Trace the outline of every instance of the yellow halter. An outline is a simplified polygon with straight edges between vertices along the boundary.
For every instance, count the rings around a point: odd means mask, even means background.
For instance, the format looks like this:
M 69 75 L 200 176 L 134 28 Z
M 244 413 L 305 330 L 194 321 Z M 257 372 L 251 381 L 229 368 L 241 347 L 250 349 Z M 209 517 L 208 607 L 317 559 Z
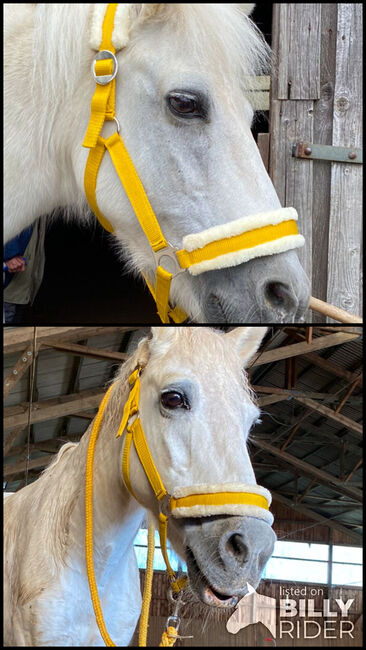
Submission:
M 183 239 L 183 249 L 179 250 L 165 239 L 136 170 L 120 135 L 120 126 L 115 114 L 115 84 L 118 66 L 113 39 L 114 21 L 118 4 L 109 4 L 105 12 L 102 31 L 102 41 L 92 66 L 92 74 L 97 86 L 91 104 L 91 115 L 83 146 L 90 149 L 85 169 L 84 186 L 87 199 L 92 210 L 102 225 L 108 232 L 113 233 L 113 227 L 99 210 L 96 199 L 97 176 L 104 153 L 108 150 L 116 171 L 154 254 L 156 264 L 155 287 L 145 279 L 156 303 L 159 316 L 163 323 L 182 322 L 188 317 L 178 306 L 172 308 L 169 303 L 171 283 L 174 277 L 187 270 L 194 275 L 213 269 L 237 265 L 256 257 L 282 252 L 304 245 L 304 239 L 298 232 L 296 223 L 297 215 L 295 208 L 286 208 L 249 216 L 205 230 L 200 233 L 188 235 Z M 104 122 L 115 120 L 118 130 L 107 139 L 100 136 Z
M 273 522 L 273 517 L 269 512 L 271 497 L 269 491 L 259 485 L 236 484 L 204 485 L 176 488 L 174 496 L 169 495 L 160 476 L 148 446 L 139 415 L 140 378 L 143 368 L 140 364 L 129 377 L 130 393 L 125 405 L 121 422 L 116 435 L 116 439 L 126 432 L 122 456 L 122 472 L 125 484 L 131 495 L 139 502 L 133 490 L 130 479 L 130 450 L 133 443 L 150 484 L 159 503 L 159 533 L 162 553 L 171 583 L 172 591 L 177 594 L 186 586 L 188 579 L 184 576 L 178 578 L 170 564 L 167 551 L 167 533 L 169 516 L 182 517 L 206 516 L 221 514 L 243 514 L 263 519 L 269 523 Z M 85 502 L 86 506 L 86 527 L 85 540 L 87 572 L 91 596 L 98 627 L 107 646 L 115 646 L 108 634 L 104 621 L 94 573 L 93 550 L 93 464 L 95 448 L 103 415 L 114 384 L 108 390 L 104 397 L 93 425 L 87 453 Z

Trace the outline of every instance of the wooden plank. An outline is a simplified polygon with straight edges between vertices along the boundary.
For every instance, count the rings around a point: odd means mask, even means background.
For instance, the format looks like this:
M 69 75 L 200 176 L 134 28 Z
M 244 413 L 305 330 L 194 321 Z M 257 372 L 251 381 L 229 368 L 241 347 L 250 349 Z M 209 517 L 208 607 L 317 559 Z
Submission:
M 106 391 L 100 388 L 88 390 L 77 393 L 56 398 L 49 399 L 42 402 L 36 402 L 32 403 L 30 422 L 32 424 L 67 415 L 80 411 L 87 410 L 91 408 L 98 407 Z M 28 425 L 28 410 L 29 406 L 26 402 L 22 404 L 4 409 L 4 429 L 6 430 L 13 427 L 24 426 Z
M 271 490 L 273 500 L 282 503 L 296 512 L 299 512 L 318 522 L 331 528 L 337 530 L 359 544 L 362 544 L 362 535 L 351 530 L 336 521 L 326 517 L 303 505 L 299 505 L 282 495 Z
M 9 393 L 24 374 L 33 361 L 33 343 L 30 347 L 23 351 L 23 352 L 16 363 L 5 378 L 3 388 L 3 394 L 4 400 Z M 36 356 L 38 351 L 36 350 Z
M 266 393 L 276 395 L 283 395 L 289 397 L 294 397 L 292 396 L 314 399 L 319 399 L 321 400 L 328 399 L 333 396 L 329 393 L 314 392 L 306 391 L 301 391 L 294 389 L 285 389 L 269 386 L 251 385 L 251 387 L 255 392 L 260 393 Z
M 284 101 L 272 99 L 271 106 L 270 137 L 270 176 L 282 205 L 294 207 L 298 213 L 298 224 L 299 232 L 305 237 L 305 245 L 296 252 L 303 267 L 309 278 L 312 279 L 312 231 L 313 161 L 299 159 L 292 156 L 292 147 L 295 142 L 304 139 L 313 142 L 313 101 Z M 305 317 L 306 322 L 311 322 L 311 318 L 308 312 Z
M 252 367 L 295 356 L 306 354 L 318 350 L 342 344 L 360 338 L 359 334 L 349 334 L 341 332 L 336 332 L 338 333 L 319 337 L 312 340 L 311 345 L 306 342 L 298 343 L 258 353 L 254 358 L 254 361 L 250 363 L 250 367 Z
M 269 170 L 269 137 L 270 139 L 269 133 L 259 133 L 257 139 L 257 145 L 261 155 L 262 159 L 262 160 L 267 171 Z
M 75 355 L 82 356 L 104 360 L 113 360 L 123 362 L 130 356 L 129 354 L 113 351 L 109 351 L 84 345 L 73 344 L 69 343 L 50 342 L 42 344 L 42 348 L 47 347 L 63 352 Z
M 26 470 L 26 466 L 29 469 L 41 469 L 45 467 L 55 458 L 55 454 L 51 454 L 35 459 L 29 460 L 27 465 L 27 460 L 17 462 L 17 463 L 5 465 L 3 469 L 3 477 L 6 478 L 22 472 Z
M 319 4 L 283 3 L 273 5 L 274 21 L 277 37 L 273 42 L 274 52 L 278 70 L 274 84 L 274 92 L 273 96 L 277 99 L 288 99 L 295 100 L 318 99 L 320 95 L 320 35 L 321 13 Z
M 362 425 L 327 407 L 311 399 L 299 397 L 294 397 L 295 401 L 296 401 L 304 405 L 313 410 L 318 412 L 335 421 L 362 437 L 363 433 L 363 429 Z
M 320 3 L 321 13 L 320 64 L 320 93 L 318 101 L 314 102 L 314 142 L 327 145 L 332 145 L 333 117 L 333 103 L 334 95 L 336 55 L 335 47 L 337 32 L 337 4 Z M 328 265 L 329 218 L 331 185 L 331 166 L 329 162 L 319 161 L 314 161 L 313 170 L 313 179 L 314 187 L 312 216 L 313 252 L 313 258 L 316 262 L 317 271 L 312 277 L 312 291 L 315 296 L 323 301 L 327 301 Z M 312 313 L 312 322 L 325 322 L 324 317 L 316 311 Z
M 331 166 L 331 187 L 329 233 L 328 284 L 327 301 L 355 314 L 362 314 L 362 243 L 362 166 L 335 162 Z M 335 146 L 362 147 L 362 61 L 362 5 L 358 3 L 341 3 L 337 5 L 338 15 L 338 24 L 336 50 L 336 72 L 334 102 L 333 135 L 332 144 Z
M 91 337 L 118 332 L 122 333 L 139 329 L 138 327 L 107 326 L 93 327 L 74 326 L 70 327 L 57 327 L 41 326 L 37 328 L 37 344 L 46 343 L 52 341 L 58 342 L 65 341 L 86 339 Z M 34 327 L 19 327 L 15 328 L 4 328 L 4 354 L 10 354 L 15 352 L 24 350 L 26 346 L 32 344 L 34 332 Z
M 284 395 L 272 394 L 274 395 L 269 395 L 257 398 L 257 403 L 259 407 L 267 406 L 267 405 L 290 399 L 288 395 Z
M 25 426 L 20 426 L 10 432 L 6 437 L 3 444 L 3 452 L 4 456 L 7 455 L 17 438 L 23 430 Z
M 282 462 L 286 462 L 300 471 L 302 475 L 316 478 L 317 482 L 324 485 L 338 493 L 344 494 L 361 503 L 363 500 L 363 495 L 362 491 L 348 486 L 343 481 L 324 471 L 276 447 L 257 438 L 252 438 L 251 443 L 258 448 L 268 452 L 272 455 L 278 457 Z

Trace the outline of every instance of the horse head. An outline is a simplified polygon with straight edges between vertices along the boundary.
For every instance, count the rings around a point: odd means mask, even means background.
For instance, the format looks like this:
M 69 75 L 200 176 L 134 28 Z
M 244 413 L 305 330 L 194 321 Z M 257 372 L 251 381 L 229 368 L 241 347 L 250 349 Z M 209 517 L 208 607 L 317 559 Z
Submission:
M 174 250 L 180 250 L 187 236 L 200 239 L 200 235 L 232 224 L 249 221 L 255 216 L 279 211 L 281 206 L 252 134 L 251 80 L 262 68 L 267 55 L 266 45 L 247 15 L 250 5 L 204 5 L 197 4 L 178 5 L 165 4 L 119 5 L 114 20 L 113 38 L 116 45 L 115 111 L 126 148 L 134 164 L 164 236 Z M 170 301 L 184 310 L 190 319 L 202 322 L 292 322 L 301 318 L 307 307 L 309 296 L 309 282 L 294 251 L 265 245 L 256 259 L 224 256 L 202 267 L 174 274 L 170 290 Z M 155 280 L 156 259 L 109 156 L 104 156 L 98 174 L 95 194 L 98 207 L 110 225 L 132 270 L 143 275 L 153 285 Z M 81 148 L 81 136 L 73 146 L 73 164 L 80 191 L 84 191 L 84 172 L 88 151 Z M 99 49 L 105 5 L 96 5 L 90 29 L 92 48 Z M 89 116 L 84 97 L 93 97 L 93 79 L 90 72 L 77 89 L 83 96 L 84 107 L 80 115 L 87 127 Z M 115 122 L 106 122 L 102 136 L 109 136 L 115 129 Z M 301 245 L 304 241 L 297 235 L 290 249 Z M 89 45 L 88 66 L 96 54 Z
M 124 458 L 123 465 L 129 464 L 129 490 L 160 522 L 166 499 L 154 498 L 162 485 L 172 505 L 167 530 L 172 546 L 187 563 L 190 582 L 193 591 L 204 604 L 220 607 L 231 607 L 247 592 L 247 582 L 255 588 L 259 583 L 264 566 L 273 551 L 275 535 L 271 527 L 273 516 L 269 511 L 270 495 L 266 489 L 257 485 L 247 449 L 248 433 L 260 414 L 253 400 L 243 368 L 257 350 L 266 328 L 239 328 L 226 334 L 204 328 L 153 328 L 152 340 L 144 339 L 140 344 L 137 353 L 139 367 L 143 368 L 140 380 L 137 417 L 144 433 L 133 434 L 134 445 Z M 238 494 L 248 497 L 244 504 L 235 500 Z M 144 434 L 147 444 L 140 447 L 139 440 Z M 156 473 L 151 471 L 152 463 L 157 467 Z M 150 452 L 152 461 L 145 461 Z

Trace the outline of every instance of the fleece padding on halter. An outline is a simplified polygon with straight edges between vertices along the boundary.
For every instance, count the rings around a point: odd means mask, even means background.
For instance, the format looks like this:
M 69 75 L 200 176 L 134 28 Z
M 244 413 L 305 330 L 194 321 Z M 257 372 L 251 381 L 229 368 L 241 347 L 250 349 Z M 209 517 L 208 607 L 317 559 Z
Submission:
M 128 44 L 129 38 L 129 30 L 130 24 L 129 15 L 132 5 L 129 3 L 121 3 L 117 5 L 111 41 L 116 51 L 124 48 Z M 101 45 L 103 36 L 103 21 L 108 7 L 108 3 L 93 4 L 90 31 L 90 38 L 89 43 L 91 48 L 97 51 L 101 49 Z
M 177 257 L 181 266 L 188 269 L 190 274 L 195 275 L 214 269 L 224 268 L 241 264 L 257 257 L 275 254 L 303 246 L 305 242 L 304 237 L 298 234 L 296 222 L 298 218 L 297 211 L 293 208 L 282 208 L 275 210 L 246 216 L 228 223 L 221 224 L 195 234 L 190 234 L 184 237 L 183 242 L 184 250 L 177 252 Z
M 267 489 L 259 485 L 236 483 L 225 483 L 223 484 L 202 484 L 184 487 L 175 487 L 173 496 L 170 500 L 171 515 L 177 518 L 188 517 L 197 517 L 224 514 L 251 516 L 262 519 L 272 526 L 274 516 L 268 511 L 271 503 L 271 494 Z

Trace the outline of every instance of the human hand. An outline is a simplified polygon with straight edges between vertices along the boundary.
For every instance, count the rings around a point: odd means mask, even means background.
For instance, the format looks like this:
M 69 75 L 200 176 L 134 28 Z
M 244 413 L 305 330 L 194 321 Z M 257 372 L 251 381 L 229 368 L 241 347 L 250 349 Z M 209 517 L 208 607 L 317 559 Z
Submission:
M 7 268 L 10 273 L 13 273 L 25 271 L 26 267 L 26 265 L 25 261 L 22 257 L 18 256 L 6 261 Z

